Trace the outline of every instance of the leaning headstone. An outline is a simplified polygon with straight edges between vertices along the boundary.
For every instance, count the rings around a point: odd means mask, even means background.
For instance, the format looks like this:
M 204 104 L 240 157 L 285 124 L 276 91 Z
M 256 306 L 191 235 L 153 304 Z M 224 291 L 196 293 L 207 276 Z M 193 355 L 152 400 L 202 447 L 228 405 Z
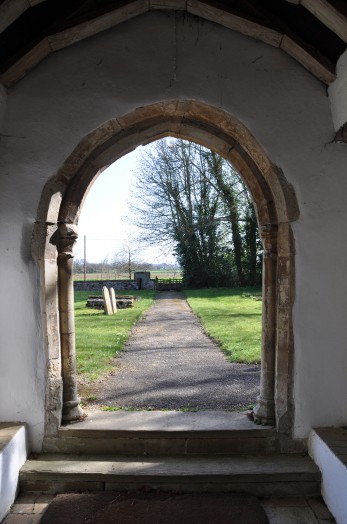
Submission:
M 103 286 L 102 290 L 104 301 L 104 311 L 106 315 L 111 315 L 113 314 L 113 310 L 111 302 L 110 295 L 108 288 L 105 286 Z
M 110 288 L 109 291 L 110 295 L 111 303 L 113 309 L 113 313 L 117 313 L 117 306 L 115 292 L 114 288 Z

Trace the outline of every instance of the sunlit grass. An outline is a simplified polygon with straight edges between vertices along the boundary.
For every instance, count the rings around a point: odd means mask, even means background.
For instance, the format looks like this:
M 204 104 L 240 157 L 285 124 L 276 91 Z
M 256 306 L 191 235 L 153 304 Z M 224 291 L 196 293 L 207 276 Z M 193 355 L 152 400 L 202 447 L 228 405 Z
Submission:
M 207 334 L 217 342 L 228 357 L 231 362 L 260 363 L 261 347 L 261 316 L 262 302 L 260 298 L 261 288 L 240 288 L 234 289 L 226 288 L 186 290 L 185 294 L 190 305 L 195 314 L 199 317 Z
M 185 294 L 191 307 L 201 320 L 205 330 L 220 346 L 232 362 L 260 363 L 261 333 L 261 311 L 260 288 L 231 289 L 223 288 L 219 289 L 185 290 Z M 77 370 L 78 374 L 88 381 L 95 381 L 115 365 L 113 358 L 117 356 L 128 340 L 131 328 L 144 311 L 149 308 L 153 301 L 154 291 L 138 291 L 131 294 L 139 295 L 140 299 L 133 308 L 119 310 L 116 315 L 108 316 L 104 315 L 103 311 L 85 308 L 87 297 L 94 293 L 88 292 L 75 292 L 75 311 Z
M 151 291 L 135 291 L 130 294 L 140 296 L 139 300 L 134 303 L 134 307 L 120 310 L 114 315 L 108 316 L 101 310 L 86 308 L 87 297 L 96 293 L 88 291 L 75 292 L 75 314 L 76 348 L 77 373 L 90 381 L 96 380 L 107 371 L 111 370 L 114 365 L 112 358 L 118 355 L 123 348 L 129 337 L 130 331 L 132 327 L 145 310 L 149 308 L 152 303 L 155 292 Z M 129 294 L 129 292 L 117 292 L 117 294 Z

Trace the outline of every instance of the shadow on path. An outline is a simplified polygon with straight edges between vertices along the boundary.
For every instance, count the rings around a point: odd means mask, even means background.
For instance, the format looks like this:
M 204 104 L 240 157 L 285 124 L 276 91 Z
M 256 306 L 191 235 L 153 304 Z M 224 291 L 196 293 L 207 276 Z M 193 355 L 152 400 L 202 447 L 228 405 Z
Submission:
M 244 364 L 230 363 L 216 344 L 205 335 L 199 321 L 192 312 L 183 295 L 177 292 L 160 292 L 152 306 L 134 328 L 125 350 L 117 360 L 117 368 L 98 385 L 98 404 L 137 408 L 168 409 L 191 409 L 236 410 L 254 403 L 259 392 L 260 374 L 260 366 Z

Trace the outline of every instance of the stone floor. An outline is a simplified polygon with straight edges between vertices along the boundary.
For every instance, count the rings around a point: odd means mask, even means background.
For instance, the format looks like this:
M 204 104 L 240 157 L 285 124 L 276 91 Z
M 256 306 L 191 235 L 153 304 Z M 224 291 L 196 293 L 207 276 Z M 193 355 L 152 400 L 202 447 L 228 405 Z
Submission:
M 335 521 L 322 500 L 314 498 L 263 498 L 261 502 L 268 516 L 269 524 L 328 524 L 335 523 Z M 4 520 L 2 524 L 39 524 L 43 513 L 48 505 L 55 496 L 43 494 L 39 495 L 35 494 L 25 494 L 18 497 L 10 512 Z
M 54 495 L 44 494 L 22 494 L 24 495 L 19 495 L 6 518 L 3 520 L 3 524 L 39 524 L 42 515 L 47 507 L 54 497 Z
M 335 520 L 330 513 L 322 499 L 312 498 L 264 498 L 261 502 L 264 509 L 268 517 L 270 524 L 322 524 L 335 523 Z

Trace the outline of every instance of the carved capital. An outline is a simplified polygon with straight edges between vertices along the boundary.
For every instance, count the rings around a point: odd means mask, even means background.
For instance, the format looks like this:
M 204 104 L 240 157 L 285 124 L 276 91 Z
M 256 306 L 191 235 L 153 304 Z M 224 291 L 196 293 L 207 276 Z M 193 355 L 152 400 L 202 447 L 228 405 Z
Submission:
M 262 238 L 274 237 L 275 238 L 277 234 L 278 227 L 277 224 L 267 223 L 269 224 L 262 224 L 260 227 L 260 234 Z
M 264 249 L 263 256 L 272 258 L 276 257 L 277 253 L 277 224 L 263 224 L 260 228 L 260 234 Z
M 335 136 L 335 142 L 340 143 L 347 143 L 347 122 L 343 125 L 342 125 L 338 131 Z
M 60 255 L 62 254 L 70 258 L 73 257 L 73 248 L 77 240 L 78 236 L 78 228 L 76 224 L 72 224 L 60 223 L 58 229 L 58 233 L 57 244 L 58 252 Z

